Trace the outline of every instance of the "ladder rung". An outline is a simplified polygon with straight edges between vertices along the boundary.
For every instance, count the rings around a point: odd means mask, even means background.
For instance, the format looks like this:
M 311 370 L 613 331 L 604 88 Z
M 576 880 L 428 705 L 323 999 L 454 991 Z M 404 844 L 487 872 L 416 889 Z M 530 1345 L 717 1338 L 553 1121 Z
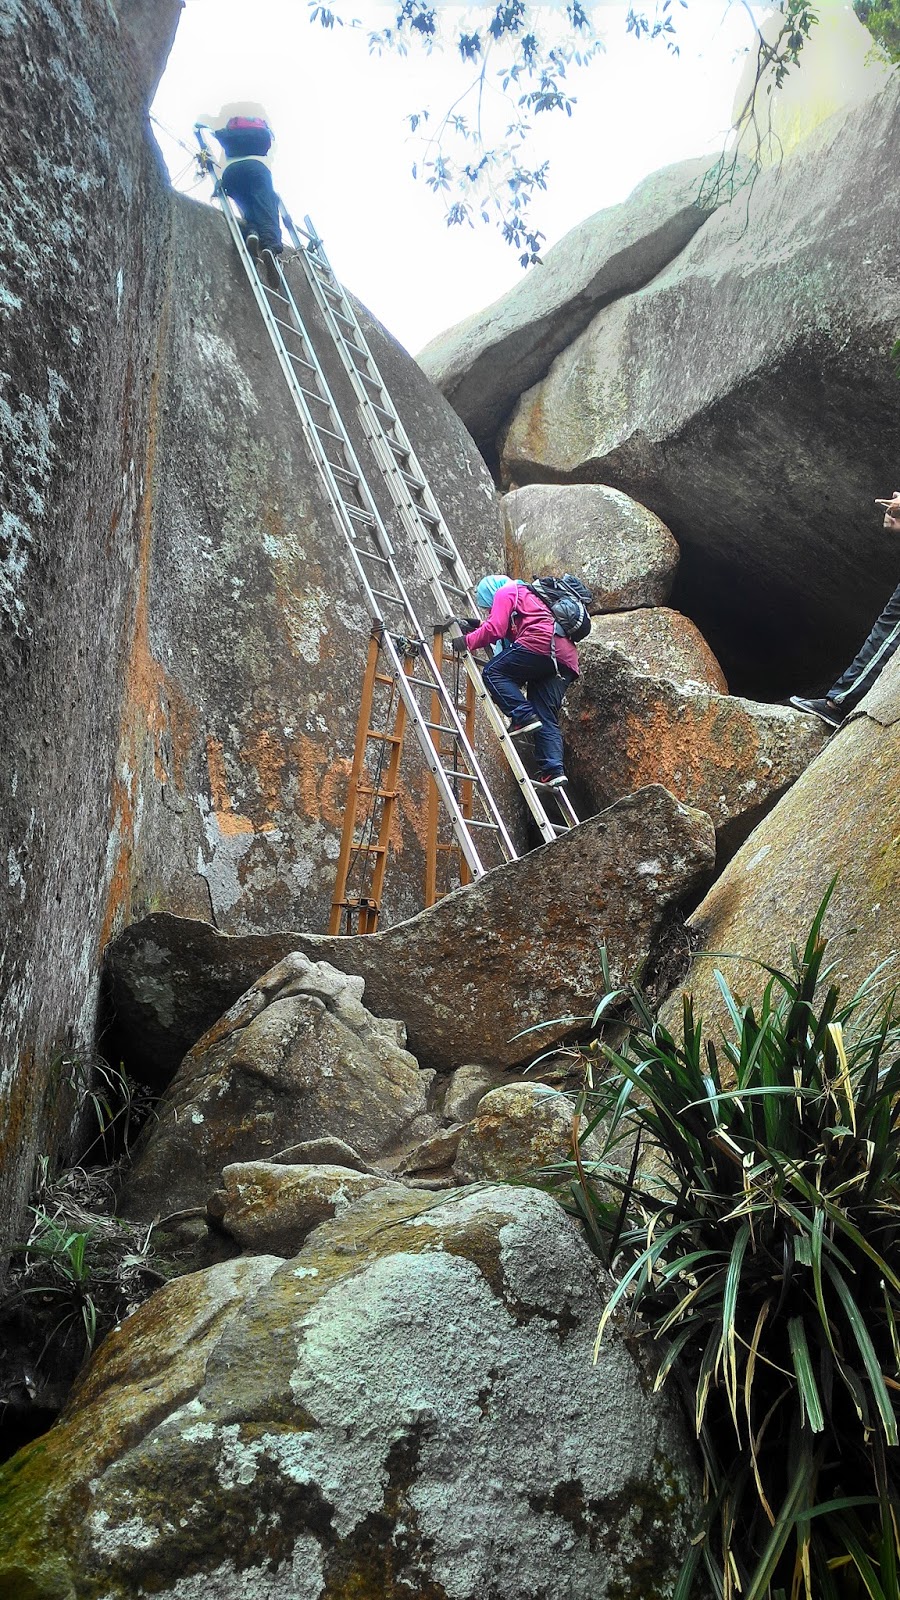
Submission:
M 496 831 L 498 826 L 492 821 L 478 820 L 472 818 L 465 819 L 466 828 L 473 828 L 488 829 Z
M 437 692 L 437 685 L 434 679 L 423 679 L 409 674 L 409 682 L 417 686 L 431 689 Z
M 402 743 L 402 737 L 397 735 L 384 733 L 370 728 L 367 733 L 367 739 L 387 743 L 398 745 Z
M 294 335 L 297 339 L 302 339 L 303 336 L 293 323 L 285 321 L 273 313 L 273 319 L 277 326 L 283 328 Z
M 377 598 L 405 608 L 405 602 L 401 596 L 392 594 L 372 588 L 371 592 Z
M 377 522 L 374 514 L 363 507 L 357 506 L 345 505 L 349 514 L 358 521 L 368 526 L 373 527 L 377 526 Z
M 356 793 L 359 795 L 383 799 L 396 799 L 399 791 L 395 790 L 391 791 L 385 789 L 357 786 Z
M 343 446 L 345 442 L 345 437 L 337 433 L 323 424 L 314 423 L 316 430 L 320 437 L 325 436 L 334 440 Z
M 441 768 L 445 776 L 455 780 L 461 780 L 478 784 L 479 780 L 472 772 L 450 768 Z
M 427 728 L 431 731 L 448 734 L 453 736 L 458 739 L 460 737 L 456 729 L 451 726 L 423 720 Z M 428 687 L 433 687 L 429 683 Z
M 387 849 L 386 845 L 359 844 L 355 844 L 352 851 L 356 854 L 385 854 Z
M 409 473 L 403 471 L 402 468 L 398 468 L 400 475 L 409 487 L 420 493 L 424 493 L 427 485 L 421 480 Z
M 368 551 L 363 548 L 354 542 L 354 549 L 361 559 L 376 562 L 389 567 L 391 563 L 390 559 L 374 552 Z

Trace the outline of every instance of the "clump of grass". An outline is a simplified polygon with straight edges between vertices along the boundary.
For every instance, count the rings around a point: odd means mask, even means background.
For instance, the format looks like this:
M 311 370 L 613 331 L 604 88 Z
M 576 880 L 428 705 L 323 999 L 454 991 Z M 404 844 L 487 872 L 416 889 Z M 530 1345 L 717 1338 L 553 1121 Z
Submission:
M 680 1037 L 660 1025 L 638 991 L 610 993 L 601 1004 L 629 1001 L 633 1023 L 624 1044 L 595 1046 L 607 1065 L 608 1081 L 585 1092 L 586 1119 L 571 1176 L 573 1202 L 617 1278 L 598 1332 L 598 1346 L 611 1319 L 630 1315 L 663 1344 L 655 1385 L 677 1380 L 687 1398 L 705 1466 L 705 1507 L 675 1595 L 678 1600 L 712 1591 L 719 1600 L 898 1600 L 900 1576 L 900 1026 L 892 998 L 872 1005 L 875 975 L 843 1002 L 822 931 L 828 889 L 802 950 L 793 949 L 789 971 L 771 969 L 758 1005 L 739 1000 L 717 973 L 728 1021 L 716 1039 L 708 1036 L 685 995 Z M 589 1161 L 584 1141 L 606 1128 L 603 1159 Z
M 99 1336 L 132 1311 L 161 1279 L 150 1255 L 152 1228 L 113 1216 L 113 1169 L 70 1168 L 51 1181 L 46 1158 L 41 1158 L 30 1214 L 31 1226 L 27 1237 L 13 1250 L 8 1289 L 2 1304 L 3 1322 L 12 1317 L 42 1326 L 46 1332 L 34 1364 L 39 1368 L 52 1351 L 80 1349 L 80 1360 L 90 1353 Z

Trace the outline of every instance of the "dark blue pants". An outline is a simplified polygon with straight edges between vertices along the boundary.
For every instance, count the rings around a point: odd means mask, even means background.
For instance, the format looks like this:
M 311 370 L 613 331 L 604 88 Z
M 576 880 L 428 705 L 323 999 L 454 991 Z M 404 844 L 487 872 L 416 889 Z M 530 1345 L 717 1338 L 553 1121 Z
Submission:
M 854 660 L 828 692 L 827 697 L 848 712 L 858 703 L 873 685 L 883 669 L 900 644 L 900 586 L 897 587 Z
M 222 186 L 228 196 L 234 200 L 240 210 L 246 225 L 245 231 L 258 234 L 262 248 L 267 248 L 278 254 L 283 251 L 278 203 L 275 196 L 271 172 L 263 162 L 253 159 L 237 160 L 224 168 L 222 176 Z
M 483 670 L 483 680 L 492 698 L 508 716 L 520 721 L 530 709 L 540 720 L 541 728 L 534 733 L 536 755 L 542 772 L 554 775 L 563 773 L 563 740 L 559 725 L 559 711 L 566 691 L 576 677 L 567 667 L 557 670 L 551 657 L 534 653 L 514 644 L 493 657 Z M 523 686 L 528 692 L 527 702 L 521 692 Z

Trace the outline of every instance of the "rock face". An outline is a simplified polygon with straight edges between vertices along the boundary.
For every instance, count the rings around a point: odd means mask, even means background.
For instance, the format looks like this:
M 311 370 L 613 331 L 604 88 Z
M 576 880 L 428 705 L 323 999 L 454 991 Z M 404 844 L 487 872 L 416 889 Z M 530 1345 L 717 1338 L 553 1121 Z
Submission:
M 169 216 L 168 186 L 157 150 L 146 134 L 146 108 L 166 60 L 181 0 L 133 0 L 122 6 L 23 2 L 4 6 L 0 20 L 0 74 L 7 108 L 0 187 L 0 317 L 3 351 L 0 387 L 0 811 L 4 865 L 0 896 L 0 1258 L 30 1183 L 36 1154 L 60 1148 L 74 1114 L 75 1096 L 63 1077 L 51 1082 L 51 1063 L 86 1051 L 91 1044 L 97 988 L 97 956 L 107 893 L 106 832 L 115 768 L 124 663 L 128 655 L 140 543 L 150 512 L 150 441 L 159 416 L 159 316 L 164 294 Z
M 433 340 L 418 356 L 420 366 L 450 401 L 480 446 L 491 454 L 498 430 L 521 393 L 545 374 L 554 358 L 579 334 L 602 305 L 647 283 L 682 249 L 712 209 L 698 205 L 698 192 L 709 162 L 697 160 L 674 165 L 645 179 L 624 203 L 600 212 L 574 228 L 507 296 Z
M 870 504 L 895 477 L 895 378 L 889 354 L 900 320 L 900 203 L 893 177 L 900 112 L 900 83 L 894 73 L 888 86 L 866 103 L 823 124 L 806 144 L 709 219 L 676 260 L 644 288 L 606 307 L 556 361 L 547 378 L 521 399 L 502 456 L 511 481 L 598 481 L 624 489 L 661 515 L 679 542 L 683 556 L 675 601 L 697 621 L 735 686 L 761 697 L 827 684 L 854 652 L 900 574 L 900 556 Z
M 688 619 L 670 608 L 659 606 L 603 615 L 593 618 L 590 644 L 586 647 L 592 656 L 595 648 L 605 654 L 611 651 L 624 656 L 632 667 L 647 677 L 667 679 L 683 687 L 691 685 L 727 695 L 728 686 L 720 665 L 695 625 Z
M 261 1160 L 226 1165 L 222 1171 L 222 1187 L 211 1196 L 206 1211 L 213 1225 L 233 1240 L 243 1254 L 274 1254 L 289 1258 L 297 1253 L 310 1232 L 321 1223 L 343 1212 L 371 1191 L 391 1187 L 389 1179 L 329 1165 L 290 1166 Z
M 715 823 L 720 852 L 729 855 L 827 742 L 829 729 L 820 719 L 779 706 L 764 705 L 660 677 L 649 677 L 594 634 L 580 646 L 582 676 L 566 697 L 563 716 L 569 772 L 589 794 L 593 804 L 601 807 L 651 781 L 662 782 L 677 798 L 708 813 Z
M 596 611 L 612 611 L 663 605 L 670 593 L 679 561 L 678 545 L 660 519 L 622 492 L 599 485 L 531 485 L 503 496 L 501 506 L 507 549 L 507 570 L 511 576 L 528 579 L 543 572 L 559 573 L 567 570 L 582 578 L 593 591 Z
M 262 972 L 294 950 L 365 978 L 367 1003 L 373 1011 L 397 1014 L 407 1026 L 409 1045 L 422 1066 L 447 1071 L 478 1058 L 500 1066 L 525 1061 L 566 1030 L 563 1024 L 514 1039 L 524 1028 L 588 1010 L 600 982 L 599 943 L 607 942 L 612 971 L 624 975 L 642 971 L 667 908 L 678 904 L 713 866 L 714 833 L 709 818 L 680 804 L 662 788 L 650 786 L 527 857 L 497 869 L 409 921 L 372 936 L 336 939 L 293 932 L 226 937 L 203 924 L 158 914 L 135 925 L 116 941 L 108 961 L 110 996 L 136 1068 L 167 1082 L 184 1052 Z
M 613 1330 L 590 1363 L 605 1281 L 570 1219 L 540 1192 L 486 1189 L 436 1206 L 434 1196 L 407 1196 L 401 1205 L 374 1194 L 314 1232 L 290 1262 L 259 1255 L 192 1274 L 167 1286 L 106 1339 L 59 1424 L 0 1471 L 0 1590 L 40 1600 L 94 1592 L 116 1600 L 152 1593 L 165 1600 L 244 1594 L 280 1600 L 399 1600 L 404 1594 L 437 1600 L 610 1600 L 669 1595 L 693 1525 L 698 1486 L 683 1425 L 668 1395 L 653 1396 L 628 1342 Z
M 293 925 L 324 931 L 328 921 L 370 626 L 350 556 L 311 461 L 273 349 L 221 215 L 175 196 L 164 413 L 157 453 L 152 539 L 146 553 L 147 653 L 134 663 L 120 769 L 138 774 L 110 823 L 123 870 L 112 925 L 118 928 L 153 902 L 236 933 Z M 471 567 L 495 571 L 503 539 L 491 480 L 459 421 L 405 353 L 360 309 L 364 329 L 441 507 Z M 423 904 L 426 773 L 412 738 L 401 772 L 400 804 L 384 898 L 385 920 L 401 920 Z M 357 454 L 398 550 L 408 547 L 356 418 L 356 402 L 338 356 L 325 338 L 298 264 L 286 269 Z M 434 620 L 434 601 L 406 555 L 409 588 L 428 635 Z
M 690 919 L 702 945 L 682 987 L 693 991 L 697 1015 L 718 1015 L 722 1003 L 713 973 L 718 963 L 702 950 L 740 954 L 786 969 L 792 941 L 802 943 L 831 878 L 837 873 L 837 885 L 826 916 L 825 932 L 834 936 L 829 952 L 845 997 L 849 997 L 881 961 L 890 961 L 877 992 L 885 993 L 897 986 L 896 953 L 900 946 L 900 800 L 895 779 L 900 752 L 900 664 L 894 659 L 851 721 L 834 735 L 827 747 L 744 844 Z M 723 969 L 735 992 L 751 996 L 762 986 L 760 967 L 730 959 Z M 669 1023 L 677 1022 L 681 998 L 675 996 L 666 1013 Z
M 459 1183 L 466 1183 L 519 1177 L 572 1158 L 573 1105 L 566 1096 L 541 1084 L 517 1083 L 491 1090 L 479 1103 L 475 1116 L 463 1132 L 454 1164 L 454 1175 Z
M 443 1112 L 446 1119 L 455 1122 L 463 1122 L 471 1117 L 485 1094 L 499 1085 L 505 1075 L 493 1067 L 480 1063 L 463 1063 L 450 1077 L 443 1103 Z
M 146 107 L 166 59 L 181 0 L 18 1 L 1 9 L 0 74 L 12 111 L 0 177 L 0 313 L 4 326 L 0 406 L 0 726 L 3 730 L 0 788 L 4 867 L 0 906 L 0 1258 L 7 1224 L 20 1209 L 38 1152 L 55 1155 L 76 1115 L 76 1091 L 65 1079 L 93 1048 L 100 952 L 113 933 L 152 905 L 215 921 L 225 928 L 326 927 L 369 626 L 263 325 L 219 214 L 172 192 L 147 126 Z M 370 340 L 442 507 L 472 565 L 496 569 L 503 543 L 491 480 L 461 424 L 409 357 L 363 314 Z M 422 903 L 425 776 L 417 754 L 401 770 L 404 821 L 395 831 L 385 918 L 407 916 Z M 335 356 L 325 364 L 333 390 L 347 403 L 344 372 Z
M 172 1085 L 158 1106 L 138 1147 L 122 1204 L 124 1214 L 144 1219 L 205 1203 L 224 1164 L 244 1160 L 269 1160 L 298 1142 L 331 1135 L 345 1140 L 365 1158 L 381 1154 L 427 1128 L 425 1092 L 429 1080 L 402 1045 L 403 1026 L 373 1017 L 362 1005 L 363 981 L 294 952 L 257 982 L 187 1055 Z

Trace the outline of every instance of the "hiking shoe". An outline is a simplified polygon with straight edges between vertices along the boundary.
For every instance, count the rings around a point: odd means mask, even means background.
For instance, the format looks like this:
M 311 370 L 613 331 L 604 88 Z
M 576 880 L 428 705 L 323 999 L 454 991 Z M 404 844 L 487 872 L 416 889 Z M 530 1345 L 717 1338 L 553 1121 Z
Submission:
M 245 242 L 247 249 L 254 261 L 258 261 L 260 254 L 260 240 L 259 235 L 254 232 L 249 232 L 245 238 Z
M 538 775 L 536 783 L 539 788 L 550 789 L 558 789 L 567 785 L 568 780 L 564 773 L 546 773 Z
M 280 287 L 279 271 L 274 252 L 270 248 L 266 248 L 261 251 L 260 261 L 263 267 L 270 286 L 276 289 Z
M 514 738 L 538 730 L 542 725 L 540 719 L 532 713 L 528 713 L 523 720 L 517 721 L 511 720 L 508 729 L 509 737 Z
M 814 714 L 833 727 L 838 727 L 844 719 L 844 714 L 834 702 L 826 698 L 816 699 L 790 696 L 790 704 L 799 710 Z

